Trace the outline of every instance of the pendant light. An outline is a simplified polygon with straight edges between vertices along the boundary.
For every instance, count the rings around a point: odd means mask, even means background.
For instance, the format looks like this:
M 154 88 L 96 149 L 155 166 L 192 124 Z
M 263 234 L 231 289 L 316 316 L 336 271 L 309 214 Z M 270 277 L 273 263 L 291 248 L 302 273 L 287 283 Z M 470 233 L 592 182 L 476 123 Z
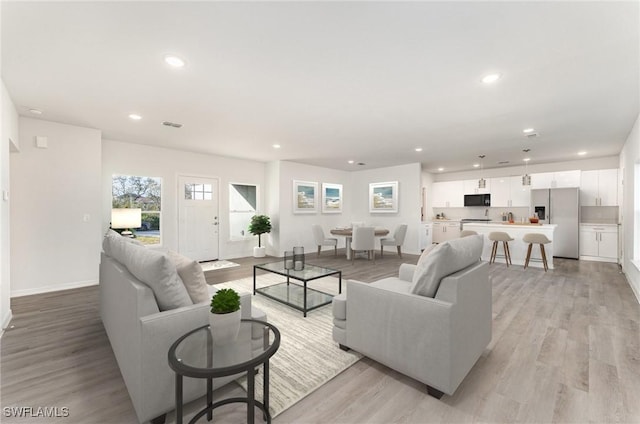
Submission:
M 528 171 L 528 163 L 530 159 L 526 157 L 526 154 L 531 150 L 529 149 L 524 149 L 523 152 L 525 153 L 525 157 L 523 160 L 525 163 L 525 173 L 522 177 L 522 185 L 525 186 L 530 186 L 531 184 L 531 177 L 532 176 L 528 175 L 527 169 Z
M 481 160 L 481 177 L 478 182 L 478 188 L 482 189 L 486 188 L 486 181 L 483 177 L 483 160 L 485 157 L 485 155 L 479 155 L 479 157 Z

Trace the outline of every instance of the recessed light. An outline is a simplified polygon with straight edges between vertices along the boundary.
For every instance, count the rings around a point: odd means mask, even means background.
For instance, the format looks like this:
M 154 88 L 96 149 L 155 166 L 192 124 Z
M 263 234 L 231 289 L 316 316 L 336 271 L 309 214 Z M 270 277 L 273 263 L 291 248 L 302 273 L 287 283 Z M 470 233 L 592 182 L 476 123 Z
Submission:
M 165 63 L 173 67 L 180 68 L 184 67 L 186 63 L 185 60 L 177 56 L 173 55 L 166 55 L 164 58 Z
M 354 160 L 348 160 L 349 165 L 350 164 L 353 164 L 354 162 Z
M 281 145 L 279 144 L 273 144 L 272 147 L 276 149 L 282 148 L 281 147 Z
M 420 152 L 424 150 L 422 149 L 424 148 L 419 147 L 415 148 L 415 150 L 416 152 Z
M 527 157 L 522 160 L 525 162 L 527 162 L 531 160 L 531 158 Z
M 499 73 L 495 73 L 493 74 L 489 74 L 483 77 L 481 81 L 486 84 L 490 84 L 495 82 L 499 80 L 500 79 L 502 75 Z
M 480 164 L 476 163 L 472 165 L 474 166 L 472 167 L 476 168 L 480 166 Z
M 142 118 L 143 117 L 137 114 L 130 114 L 129 117 L 130 119 L 135 120 L 141 120 Z
M 535 131 L 535 129 L 531 128 L 526 128 L 528 129 L 524 129 L 523 132 L 524 133 L 526 134 L 531 133 Z
M 37 115 L 41 115 L 43 113 L 42 111 L 38 109 L 33 108 L 28 110 L 31 114 Z
M 440 167 L 439 169 L 438 167 L 438 171 L 444 171 L 444 168 Z
M 577 153 L 579 154 L 578 155 L 582 156 L 587 154 L 587 152 L 585 151 L 581 151 Z

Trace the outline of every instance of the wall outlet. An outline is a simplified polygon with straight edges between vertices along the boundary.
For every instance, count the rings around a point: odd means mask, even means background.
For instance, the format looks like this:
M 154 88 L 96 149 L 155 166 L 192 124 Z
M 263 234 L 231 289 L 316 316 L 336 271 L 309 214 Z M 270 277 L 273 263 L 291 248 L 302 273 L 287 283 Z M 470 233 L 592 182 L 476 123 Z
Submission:
M 9 192 L 7 190 L 3 190 L 2 193 L 2 197 L 4 201 L 8 201 L 9 199 Z
M 90 214 L 84 214 L 83 217 L 83 222 L 89 222 L 90 220 Z

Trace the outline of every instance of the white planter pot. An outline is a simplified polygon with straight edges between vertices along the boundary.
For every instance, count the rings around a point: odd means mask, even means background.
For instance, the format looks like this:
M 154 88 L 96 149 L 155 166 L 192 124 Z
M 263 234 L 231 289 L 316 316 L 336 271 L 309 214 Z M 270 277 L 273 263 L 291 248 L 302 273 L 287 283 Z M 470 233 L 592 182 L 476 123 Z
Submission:
M 211 313 L 209 314 L 210 328 L 212 335 L 214 344 L 219 345 L 227 344 L 234 341 L 237 338 L 239 331 L 241 319 L 241 310 L 230 313 L 224 314 L 215 314 Z
M 253 256 L 257 258 L 264 257 L 266 256 L 266 247 L 254 247 L 253 250 Z

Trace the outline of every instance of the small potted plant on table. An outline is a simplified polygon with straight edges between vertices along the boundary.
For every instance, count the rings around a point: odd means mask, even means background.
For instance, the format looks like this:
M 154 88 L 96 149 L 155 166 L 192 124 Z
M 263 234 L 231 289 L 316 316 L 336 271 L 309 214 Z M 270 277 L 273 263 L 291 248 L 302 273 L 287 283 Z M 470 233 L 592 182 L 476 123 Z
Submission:
M 272 227 L 270 222 L 270 218 L 266 215 L 256 215 L 252 217 L 251 222 L 248 229 L 251 234 L 259 236 L 257 237 L 259 242 L 258 247 L 254 247 L 254 257 L 264 257 L 266 253 L 266 248 L 261 245 L 261 234 L 268 233 L 271 231 Z
M 240 297 L 236 291 L 232 289 L 223 289 L 218 290 L 212 297 L 211 302 L 211 313 L 209 317 L 211 330 L 213 338 L 214 344 L 224 344 L 235 340 L 238 334 L 241 320 L 240 301 Z

